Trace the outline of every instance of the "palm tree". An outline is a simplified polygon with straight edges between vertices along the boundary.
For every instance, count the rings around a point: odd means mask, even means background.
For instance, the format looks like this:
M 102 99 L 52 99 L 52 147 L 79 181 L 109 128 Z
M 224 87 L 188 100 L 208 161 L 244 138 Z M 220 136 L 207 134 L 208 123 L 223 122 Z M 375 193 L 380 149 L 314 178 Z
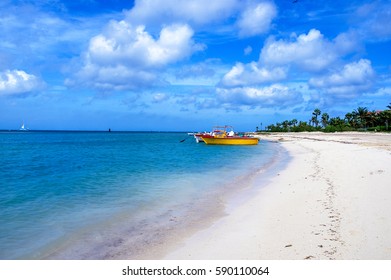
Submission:
M 340 130 L 342 130 L 345 124 L 345 121 L 343 120 L 339 117 L 333 117 L 335 118 L 330 118 L 330 125 L 337 127 Z
M 299 121 L 298 127 L 298 131 L 305 131 L 310 129 L 310 126 L 306 123 L 308 122 Z
M 354 110 L 353 110 L 351 114 L 352 114 L 352 124 L 354 128 L 358 128 L 359 126 L 359 122 L 360 122 L 358 113 Z
M 316 128 L 318 124 L 318 121 L 316 117 L 314 116 L 312 116 L 310 120 L 310 126 L 311 124 Z
M 284 131 L 288 131 L 289 123 L 288 119 L 287 121 L 286 119 L 285 122 L 284 120 L 282 124 Z
M 358 117 L 362 128 L 364 128 L 366 127 L 366 123 L 368 115 L 368 109 L 365 107 L 359 107 L 355 110 L 354 111 Z
M 354 116 L 354 114 L 352 113 L 346 113 L 345 115 L 345 119 L 348 124 L 352 127 L 355 127 Z
M 367 115 L 367 120 L 371 123 L 371 127 L 375 127 L 375 124 L 378 124 L 380 122 L 380 118 L 379 111 L 371 110 L 373 111 L 368 112 Z
M 312 115 L 314 116 L 311 118 L 312 124 L 313 122 L 316 128 L 317 128 L 319 123 L 318 118 L 318 117 L 321 113 L 321 111 L 317 108 L 313 111 Z
M 321 117 L 321 121 L 324 128 L 325 127 L 327 126 L 329 121 L 329 117 L 328 113 L 323 113 Z
M 388 131 L 389 127 L 389 126 L 391 123 L 391 110 L 384 110 L 379 113 L 379 121 L 380 125 L 384 125 L 386 130 Z

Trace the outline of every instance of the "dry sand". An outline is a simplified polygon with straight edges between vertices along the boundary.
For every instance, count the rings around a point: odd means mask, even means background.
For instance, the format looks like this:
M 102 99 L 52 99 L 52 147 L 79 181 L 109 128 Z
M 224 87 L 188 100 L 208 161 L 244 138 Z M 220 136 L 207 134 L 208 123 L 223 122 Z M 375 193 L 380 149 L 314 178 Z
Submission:
M 165 255 L 165 259 L 272 259 L 281 260 L 304 259 L 391 259 L 391 134 L 349 133 L 326 134 L 322 133 L 288 133 L 266 135 L 261 138 L 280 143 L 290 154 L 292 159 L 284 170 L 277 171 L 268 182 L 244 202 L 234 207 L 226 208 L 227 215 L 218 220 L 209 227 L 198 231 L 186 239 Z

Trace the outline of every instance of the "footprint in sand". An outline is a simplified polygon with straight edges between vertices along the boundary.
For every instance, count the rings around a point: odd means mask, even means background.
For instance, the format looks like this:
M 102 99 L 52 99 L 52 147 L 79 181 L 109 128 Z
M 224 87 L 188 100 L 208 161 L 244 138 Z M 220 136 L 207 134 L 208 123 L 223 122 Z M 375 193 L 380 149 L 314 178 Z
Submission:
M 374 172 L 371 172 L 368 174 L 373 175 L 376 173 L 377 174 L 381 174 L 386 171 L 383 170 L 378 170 Z

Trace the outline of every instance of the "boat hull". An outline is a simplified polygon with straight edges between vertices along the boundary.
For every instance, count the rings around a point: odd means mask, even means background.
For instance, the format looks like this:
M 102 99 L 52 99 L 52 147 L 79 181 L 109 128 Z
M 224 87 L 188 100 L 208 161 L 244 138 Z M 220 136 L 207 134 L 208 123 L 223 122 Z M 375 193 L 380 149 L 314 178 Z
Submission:
M 259 141 L 259 139 L 258 138 L 246 137 L 220 137 L 206 136 L 202 136 L 203 141 L 207 144 L 210 145 L 257 145 Z
M 204 140 L 202 138 L 203 134 L 195 134 L 194 137 L 197 143 L 204 142 Z

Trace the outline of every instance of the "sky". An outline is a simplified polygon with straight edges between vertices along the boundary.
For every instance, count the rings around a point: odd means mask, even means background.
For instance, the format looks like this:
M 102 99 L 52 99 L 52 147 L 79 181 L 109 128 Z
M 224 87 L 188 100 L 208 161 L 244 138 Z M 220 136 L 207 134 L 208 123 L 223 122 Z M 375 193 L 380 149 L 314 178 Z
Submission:
M 332 117 L 341 116 L 359 107 L 366 107 L 370 110 L 384 110 L 391 101 L 391 1 L 269 0 L 90 0 L 1 0 L 0 5 L 0 129 L 19 129 L 23 122 L 28 129 L 63 130 L 109 130 L 176 131 L 208 131 L 215 125 L 231 125 L 238 131 L 251 131 L 286 119 L 309 120 L 314 109 L 318 108 Z

